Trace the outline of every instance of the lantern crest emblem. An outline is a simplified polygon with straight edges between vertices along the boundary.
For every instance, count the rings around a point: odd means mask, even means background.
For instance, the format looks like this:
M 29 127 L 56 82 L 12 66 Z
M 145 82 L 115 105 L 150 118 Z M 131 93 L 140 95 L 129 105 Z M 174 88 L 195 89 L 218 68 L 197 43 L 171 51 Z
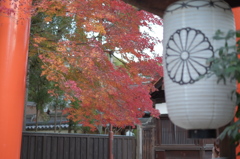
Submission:
M 186 84 L 191 84 L 197 81 L 202 76 L 206 74 L 209 70 L 210 64 L 205 61 L 214 56 L 213 48 L 211 44 L 205 34 L 200 31 L 193 28 L 188 27 L 186 28 L 179 29 L 171 35 L 167 43 L 165 59 L 167 72 L 169 77 L 172 81 L 181 85 Z

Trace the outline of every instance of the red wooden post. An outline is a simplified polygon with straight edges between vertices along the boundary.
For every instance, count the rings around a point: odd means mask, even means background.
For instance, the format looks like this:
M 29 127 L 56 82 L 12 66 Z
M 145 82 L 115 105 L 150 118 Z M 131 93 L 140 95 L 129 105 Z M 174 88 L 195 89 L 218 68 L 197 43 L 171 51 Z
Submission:
M 0 6 L 7 9 L 11 8 L 14 12 L 14 14 L 8 15 L 3 9 L 0 13 L 0 159 L 20 159 L 21 141 L 22 134 L 23 112 L 24 108 L 25 86 L 26 72 L 28 49 L 29 38 L 30 24 L 30 16 L 25 9 L 29 10 L 30 4 L 31 4 L 30 0 L 23 0 L 13 1 L 8 0 L 4 1 L 0 1 Z
M 235 19 L 236 30 L 240 30 L 240 7 L 236 8 L 234 8 L 232 9 Z M 237 156 L 237 155 L 240 151 L 240 146 L 237 146 L 236 149 L 236 159 L 240 159 L 240 156 Z M 238 92 L 240 91 L 240 86 L 239 82 L 237 86 Z M 235 122 L 236 121 L 240 119 L 235 118 Z
M 112 124 L 110 124 L 109 137 L 109 159 L 113 159 L 113 137 Z

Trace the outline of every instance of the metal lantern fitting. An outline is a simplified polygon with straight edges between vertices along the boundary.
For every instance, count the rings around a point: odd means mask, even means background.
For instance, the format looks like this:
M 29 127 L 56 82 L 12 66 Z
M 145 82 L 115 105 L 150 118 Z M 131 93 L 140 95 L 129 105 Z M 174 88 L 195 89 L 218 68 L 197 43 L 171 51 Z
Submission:
M 208 59 L 217 55 L 215 51 L 219 48 L 224 46 L 224 42 L 214 40 L 213 37 L 218 29 L 226 33 L 230 30 L 235 30 L 234 18 L 230 6 L 222 0 L 181 0 L 183 1 L 178 1 L 167 8 L 163 19 L 164 25 L 163 48 L 164 46 L 164 79 L 166 100 L 169 116 L 172 122 L 178 126 L 187 129 L 215 129 L 225 125 L 233 119 L 235 105 L 231 98 L 231 93 L 236 87 L 235 81 L 227 81 L 227 83 L 217 83 L 217 76 L 212 76 L 209 78 L 199 78 L 209 73 L 210 63 L 206 63 Z M 233 38 L 229 45 L 234 45 L 235 41 Z

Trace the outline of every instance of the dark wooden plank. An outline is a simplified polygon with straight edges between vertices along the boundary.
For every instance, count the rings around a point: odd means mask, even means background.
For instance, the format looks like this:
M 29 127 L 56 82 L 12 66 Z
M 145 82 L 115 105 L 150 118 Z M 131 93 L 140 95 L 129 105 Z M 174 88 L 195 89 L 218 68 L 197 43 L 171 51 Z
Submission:
M 80 159 L 81 155 L 81 138 L 80 137 L 76 137 L 75 140 L 76 140 L 75 147 L 75 157 L 76 159 Z
M 131 157 L 135 159 L 136 157 L 136 139 L 132 139 L 132 147 L 131 145 L 132 149 L 132 156 L 134 157 Z
M 123 154 L 122 150 L 122 147 L 123 143 L 122 145 L 122 140 L 123 139 L 119 138 L 118 137 L 116 146 L 117 154 L 117 159 L 122 159 L 122 152 Z
M 31 136 L 29 137 L 30 141 L 29 139 L 28 153 L 28 159 L 35 159 L 35 139 L 36 137 L 35 136 Z
M 58 153 L 57 156 L 58 159 L 63 159 L 64 157 L 64 137 L 62 136 L 58 136 L 57 139 L 58 139 L 57 150 Z
M 103 156 L 104 154 L 103 158 L 105 159 L 108 159 L 108 138 L 104 138 L 104 153 Z
M 36 139 L 36 146 L 35 150 L 36 154 L 35 155 L 35 159 L 42 159 L 43 158 L 42 153 L 43 155 L 43 136 L 37 136 Z
M 70 142 L 69 145 L 69 159 L 75 159 L 76 144 L 76 137 L 71 137 L 73 138 L 68 138 L 70 139 L 69 142 Z
M 42 140 L 42 158 L 45 159 L 46 159 L 46 154 L 47 148 L 46 143 L 47 145 L 47 136 L 46 135 L 42 135 L 43 140 L 42 138 L 43 142 Z
M 52 144 L 51 137 L 49 136 L 46 137 L 46 142 L 45 147 L 46 145 L 46 150 L 45 155 L 46 159 L 52 159 L 51 155 L 52 149 Z
M 117 139 L 115 138 L 113 138 L 113 145 L 112 149 L 113 151 L 114 159 L 118 159 L 117 154 L 118 154 L 117 149 Z
M 88 139 L 89 141 L 88 142 L 89 146 L 88 144 L 88 150 L 87 148 L 88 152 L 88 159 L 94 159 L 93 156 L 94 158 L 93 154 L 94 156 L 93 152 L 94 154 L 94 148 L 93 144 L 94 146 L 94 142 L 93 138 L 88 137 L 90 138 Z
M 124 144 L 123 151 L 123 158 L 126 159 L 127 159 L 128 153 L 127 154 L 128 148 L 128 144 L 127 146 L 128 142 L 127 144 L 127 139 L 123 139 L 123 146 Z
M 166 157 L 167 159 L 170 158 L 185 159 L 200 159 L 199 156 L 199 151 L 189 151 L 185 150 L 187 151 L 166 151 Z
M 70 148 L 69 147 L 69 137 L 64 137 L 64 138 L 63 142 L 64 140 L 63 144 L 64 146 L 63 153 L 64 151 L 63 158 L 64 159 L 69 159 Z
M 180 151 L 186 151 L 184 150 L 190 151 L 188 150 L 193 151 L 199 150 L 203 147 L 199 145 L 162 145 L 154 148 L 156 149 L 155 150 L 159 151 L 160 150 L 164 150 L 175 151 L 179 150 Z
M 143 159 L 148 159 L 150 154 L 149 153 L 149 145 L 150 147 L 149 142 L 149 131 L 150 130 L 147 129 L 143 130 L 143 153 L 142 151 L 143 155 Z
M 124 142 L 124 138 L 121 138 L 121 141 L 122 145 L 121 149 L 122 159 L 124 156 L 124 145 L 125 147 Z
M 28 149 L 29 137 L 28 136 L 24 136 L 22 137 L 21 152 L 21 159 L 28 159 Z
M 155 136 L 156 140 L 155 141 L 155 145 L 157 146 L 161 145 L 161 132 L 162 128 L 161 123 L 161 119 L 155 119 L 156 127 Z
M 58 145 L 58 137 L 54 136 L 51 138 L 51 159 L 58 159 L 58 153 L 57 149 Z
M 166 159 L 165 151 L 156 151 L 155 154 L 155 159 Z
M 99 145 L 99 153 L 97 154 L 99 154 L 98 158 L 100 159 L 104 159 L 104 139 L 103 138 L 99 138 L 98 144 L 99 142 L 98 147 Z
M 88 153 L 87 149 L 89 149 L 88 141 L 88 137 L 83 137 L 85 138 L 81 138 L 81 146 L 80 144 L 81 158 L 79 159 L 87 159 Z
M 99 157 L 99 138 L 93 138 L 93 159 L 98 159 Z
M 132 146 L 128 146 L 128 159 L 132 159 L 132 153 L 133 149 L 132 151 Z M 132 145 L 132 140 L 130 139 L 128 139 L 128 145 Z

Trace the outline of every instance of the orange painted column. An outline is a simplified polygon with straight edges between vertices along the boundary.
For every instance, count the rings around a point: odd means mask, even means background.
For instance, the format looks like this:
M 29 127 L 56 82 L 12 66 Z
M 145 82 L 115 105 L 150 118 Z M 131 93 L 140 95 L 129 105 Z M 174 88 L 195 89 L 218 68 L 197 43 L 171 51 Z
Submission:
M 25 85 L 27 63 L 28 49 L 29 38 L 30 24 L 30 14 L 28 14 L 30 5 L 30 0 L 23 0 L 13 1 L 8 0 L 4 1 L 0 1 L 0 8 L 1 6 L 0 15 L 0 159 L 20 159 L 21 142 L 22 132 L 23 115 L 24 107 Z
M 236 8 L 233 8 L 232 10 L 235 18 L 236 30 L 240 30 L 240 7 Z M 236 149 L 236 153 L 237 155 L 240 151 L 240 147 L 239 145 Z M 240 90 L 240 84 L 238 84 L 237 89 Z M 240 156 L 237 156 L 236 159 L 240 159 Z M 236 119 L 234 120 L 239 120 L 237 119 Z

